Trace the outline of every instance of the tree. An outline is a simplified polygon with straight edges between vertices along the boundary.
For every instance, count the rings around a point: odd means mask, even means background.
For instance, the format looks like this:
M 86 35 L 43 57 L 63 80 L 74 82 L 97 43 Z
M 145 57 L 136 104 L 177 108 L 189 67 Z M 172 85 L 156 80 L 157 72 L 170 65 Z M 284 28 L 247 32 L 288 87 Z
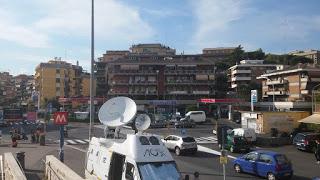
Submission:
M 265 54 L 261 48 L 259 48 L 259 49 L 255 51 L 247 52 L 245 53 L 245 57 L 246 59 L 250 59 L 255 60 L 255 59 L 257 60 L 261 60 L 265 58 Z
M 232 66 L 233 65 L 240 63 L 240 62 L 243 58 L 244 57 L 244 53 L 243 46 L 242 48 L 240 44 L 234 51 L 234 52 L 231 53 L 229 57 L 229 60 Z

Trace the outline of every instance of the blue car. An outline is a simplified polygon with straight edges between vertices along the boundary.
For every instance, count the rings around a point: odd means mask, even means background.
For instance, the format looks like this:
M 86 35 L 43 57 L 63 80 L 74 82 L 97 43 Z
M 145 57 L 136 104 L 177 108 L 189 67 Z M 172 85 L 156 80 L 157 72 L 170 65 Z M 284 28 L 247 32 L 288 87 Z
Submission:
M 269 180 L 272 180 L 284 178 L 290 179 L 293 175 L 293 171 L 291 163 L 284 154 L 282 154 L 275 152 L 258 150 L 260 151 L 254 151 L 237 158 L 233 161 L 233 165 L 236 172 L 240 173 L 241 172 L 251 173 L 260 176 L 265 177 Z

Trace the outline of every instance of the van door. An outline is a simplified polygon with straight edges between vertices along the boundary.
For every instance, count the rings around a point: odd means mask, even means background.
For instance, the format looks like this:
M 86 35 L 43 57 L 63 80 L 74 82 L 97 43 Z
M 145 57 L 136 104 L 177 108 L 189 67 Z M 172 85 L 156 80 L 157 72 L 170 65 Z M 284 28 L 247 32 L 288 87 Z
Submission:
M 117 153 L 113 152 L 111 159 L 111 161 L 108 175 L 108 179 L 111 180 L 120 180 L 122 179 L 122 175 L 124 168 L 125 156 Z

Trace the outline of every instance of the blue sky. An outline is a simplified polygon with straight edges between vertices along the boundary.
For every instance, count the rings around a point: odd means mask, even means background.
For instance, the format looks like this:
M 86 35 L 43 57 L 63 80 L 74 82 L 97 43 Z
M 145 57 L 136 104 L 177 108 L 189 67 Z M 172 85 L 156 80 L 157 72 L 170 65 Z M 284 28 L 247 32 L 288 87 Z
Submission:
M 95 0 L 95 43 L 95 58 L 100 57 L 107 50 L 119 50 L 128 49 L 132 44 L 143 43 L 161 43 L 176 49 L 178 53 L 184 52 L 186 54 L 200 53 L 203 48 L 213 47 L 234 46 L 241 44 L 245 50 L 253 50 L 261 48 L 266 52 L 277 53 L 283 53 L 298 49 L 320 49 L 320 14 L 319 10 L 320 1 L 316 0 L 303 1 L 299 0 L 176 0 Z M 30 0 L 26 1 L 16 0 L 0 0 L 0 71 L 8 71 L 15 75 L 22 73 L 33 74 L 36 66 L 41 62 L 45 62 L 55 57 L 62 57 L 62 59 L 75 64 L 77 60 L 85 69 L 89 70 L 90 64 L 90 22 L 91 0 Z

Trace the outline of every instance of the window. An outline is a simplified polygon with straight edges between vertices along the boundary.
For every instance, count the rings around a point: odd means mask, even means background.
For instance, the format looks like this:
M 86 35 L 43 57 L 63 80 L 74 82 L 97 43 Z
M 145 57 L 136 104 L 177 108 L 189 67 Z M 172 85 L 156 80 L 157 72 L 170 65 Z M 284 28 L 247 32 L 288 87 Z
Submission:
M 269 155 L 265 154 L 261 154 L 259 160 L 261 162 L 265 163 L 272 164 L 273 160 L 273 158 Z
M 130 163 L 128 161 L 126 164 L 126 172 L 125 176 L 126 180 L 133 180 L 134 178 L 134 174 L 135 174 L 134 170 L 135 168 L 133 167 L 135 166 Z
M 256 153 L 250 153 L 246 155 L 245 158 L 246 160 L 250 160 L 255 161 L 258 159 L 258 154 Z
M 60 78 L 56 78 L 56 83 L 60 83 Z
M 56 69 L 56 74 L 60 74 L 60 69 Z

